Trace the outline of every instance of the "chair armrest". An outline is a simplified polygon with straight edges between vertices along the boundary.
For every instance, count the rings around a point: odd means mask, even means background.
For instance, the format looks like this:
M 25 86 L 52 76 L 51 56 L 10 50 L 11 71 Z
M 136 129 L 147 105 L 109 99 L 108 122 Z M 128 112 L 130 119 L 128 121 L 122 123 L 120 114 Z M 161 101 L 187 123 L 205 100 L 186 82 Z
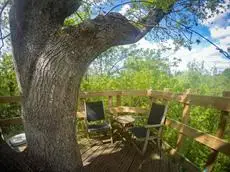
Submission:
M 143 127 L 148 128 L 153 128 L 162 127 L 164 125 L 162 124 L 157 124 L 153 125 L 146 125 Z

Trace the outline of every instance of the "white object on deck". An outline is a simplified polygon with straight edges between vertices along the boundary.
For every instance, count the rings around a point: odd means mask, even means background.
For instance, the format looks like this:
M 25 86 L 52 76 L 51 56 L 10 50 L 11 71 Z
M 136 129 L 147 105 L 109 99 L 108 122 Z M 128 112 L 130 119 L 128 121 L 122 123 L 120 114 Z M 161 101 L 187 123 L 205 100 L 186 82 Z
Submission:
M 8 139 L 7 142 L 10 147 L 16 151 L 19 152 L 23 151 L 26 147 L 27 144 L 26 139 L 25 133 L 21 133 L 21 134 L 16 135 Z

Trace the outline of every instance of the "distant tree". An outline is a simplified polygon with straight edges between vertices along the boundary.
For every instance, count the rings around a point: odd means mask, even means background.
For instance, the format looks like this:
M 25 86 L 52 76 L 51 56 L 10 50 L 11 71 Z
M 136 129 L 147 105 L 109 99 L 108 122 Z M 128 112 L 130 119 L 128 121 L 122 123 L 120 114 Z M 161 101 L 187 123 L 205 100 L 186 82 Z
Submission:
M 0 96 L 14 96 L 19 94 L 19 92 L 16 79 L 16 74 L 15 74 L 13 62 L 12 55 L 8 54 L 3 54 L 1 58 L 0 59 Z M 0 107 L 0 119 L 7 118 L 18 116 L 20 115 L 20 108 L 18 104 L 14 104 L 13 103 L 9 104 L 1 104 Z
M 222 73 L 222 75 L 228 78 L 229 80 L 230 78 L 230 68 L 225 69 Z
M 9 95 L 13 96 L 18 94 L 19 90 L 18 89 L 15 72 L 12 60 L 12 55 L 6 54 L 4 54 L 0 60 L 0 79 L 1 77 L 0 84 L 0 95 L 5 96 L 9 96 Z

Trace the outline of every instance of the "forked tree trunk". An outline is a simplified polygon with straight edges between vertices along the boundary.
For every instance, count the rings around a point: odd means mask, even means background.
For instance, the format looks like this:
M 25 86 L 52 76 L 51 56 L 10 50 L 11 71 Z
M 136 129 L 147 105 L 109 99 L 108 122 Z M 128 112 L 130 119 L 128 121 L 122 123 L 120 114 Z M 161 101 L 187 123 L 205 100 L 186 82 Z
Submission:
M 147 26 L 141 30 L 132 24 L 123 16 L 117 13 L 110 13 L 104 16 L 100 15 L 92 20 L 87 20 L 76 26 L 63 27 L 64 19 L 77 10 L 80 5 L 80 0 L 14 0 L 10 13 L 10 25 L 15 67 L 19 86 L 21 90 L 23 115 L 25 129 L 28 145 L 28 153 L 29 157 L 33 163 L 38 165 L 39 170 L 60 172 L 69 171 L 79 171 L 82 166 L 82 162 L 79 149 L 76 138 L 76 127 L 75 118 L 78 94 L 81 79 L 88 66 L 93 60 L 98 55 L 112 46 L 128 44 L 136 42 L 152 29 L 153 26 L 158 24 L 165 14 L 162 9 L 155 9 L 150 11 L 147 19 L 144 20 Z

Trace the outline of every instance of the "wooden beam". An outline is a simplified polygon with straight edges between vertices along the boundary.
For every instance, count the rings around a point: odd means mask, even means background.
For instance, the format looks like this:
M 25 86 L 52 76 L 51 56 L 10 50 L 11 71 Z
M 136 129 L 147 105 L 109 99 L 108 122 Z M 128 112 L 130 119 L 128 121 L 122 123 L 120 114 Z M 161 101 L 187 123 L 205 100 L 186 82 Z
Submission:
M 189 98 L 190 104 L 194 105 L 201 106 L 209 108 L 209 107 L 216 108 L 216 109 L 230 112 L 230 98 L 226 97 L 225 99 L 225 97 L 209 96 L 194 95 L 190 95 Z
M 178 94 L 170 92 L 159 91 L 153 90 L 132 90 L 128 91 L 127 90 L 123 91 L 116 91 L 96 92 L 80 92 L 80 98 L 87 98 L 91 97 L 108 96 L 145 96 L 152 97 L 156 99 L 164 99 L 170 101 L 172 100 L 177 101 L 180 103 L 187 103 L 187 104 L 200 106 L 207 107 L 212 107 L 221 110 L 230 112 L 230 98 L 228 97 L 208 96 L 195 95 L 191 94 L 185 96 L 183 93 Z M 13 98 L 9 97 L 0 97 L 0 103 L 4 103 L 19 102 L 21 97 L 17 96 Z
M 103 91 L 105 92 L 99 91 L 101 92 L 80 92 L 79 96 L 82 98 L 99 97 L 102 96 L 108 97 L 106 96 L 114 96 L 121 95 L 121 91 Z
M 180 151 L 183 145 L 183 143 L 185 138 L 183 134 L 180 133 L 183 133 L 184 128 L 181 128 L 181 131 L 179 131 L 178 137 L 175 149 L 174 149 L 175 151 L 171 153 L 175 154 L 175 152 Z M 189 104 L 186 104 L 185 102 L 182 114 L 182 123 L 187 125 L 189 118 L 189 112 L 190 108 Z M 189 94 L 191 90 L 189 89 L 188 89 L 185 94 L 187 95 Z
M 108 108 L 109 110 L 112 106 L 113 108 L 113 97 L 112 96 L 108 96 Z
M 220 119 L 217 130 L 216 135 L 216 137 L 221 138 L 223 138 L 224 134 L 226 128 L 228 115 L 229 113 L 225 111 L 221 111 Z M 206 171 L 212 172 L 211 171 L 213 170 L 214 164 L 216 160 L 218 155 L 218 151 L 217 151 L 213 149 L 212 151 L 211 149 L 211 154 L 209 156 L 205 166 Z M 230 91 L 228 92 L 224 91 L 226 92 L 223 92 L 223 96 L 226 97 L 230 97 Z
M 124 90 L 126 91 L 121 91 L 121 95 L 124 96 L 147 96 L 149 95 L 147 94 L 152 95 L 150 94 L 149 93 L 149 90 Z
M 137 113 L 144 114 L 148 113 L 148 110 L 143 108 L 134 107 L 120 106 L 118 107 L 113 107 L 109 109 L 110 113 L 116 113 L 114 114 L 121 113 Z
M 5 119 L 1 119 L 0 122 L 0 126 L 2 127 L 6 127 L 10 125 L 21 124 L 22 124 L 22 119 L 20 117 L 16 117 L 16 118 Z
M 86 117 L 85 111 L 80 111 L 76 113 L 76 115 L 77 119 L 82 120 L 84 120 Z
M 85 111 L 85 98 L 79 98 L 77 111 Z
M 0 104 L 9 103 L 19 103 L 21 100 L 21 96 L 1 96 L 0 99 Z
M 209 108 L 210 107 L 226 111 L 230 111 L 230 98 L 226 97 L 211 96 L 195 95 L 191 94 L 187 95 L 183 94 L 184 93 L 177 94 L 170 92 L 156 91 L 152 91 L 152 97 L 160 99 L 163 98 L 169 101 L 173 100 L 181 103 L 185 103 L 187 104 L 201 106 Z
M 0 126 L 3 127 L 7 127 L 11 125 L 22 124 L 23 124 L 21 117 L 14 117 L 16 118 L 1 119 L 0 120 Z M 86 116 L 84 111 L 81 111 L 76 113 L 76 117 L 80 120 L 86 119 L 85 118 Z
M 116 104 L 117 106 L 121 106 L 121 95 L 117 95 L 116 98 Z
M 210 96 L 192 95 L 194 94 L 185 95 L 184 93 L 178 93 L 180 94 L 175 93 L 162 91 L 152 90 L 128 90 L 130 91 L 124 90 L 126 91 L 119 91 L 99 92 L 88 92 L 90 93 L 84 92 L 80 92 L 80 96 L 86 97 L 103 96 L 118 96 L 116 95 L 125 96 L 145 96 L 152 97 L 156 99 L 162 99 L 162 98 L 169 101 L 173 100 L 182 103 L 206 107 L 212 107 L 217 109 L 226 111 L 230 111 L 230 98 L 226 97 Z
M 166 121 L 165 125 L 178 131 L 179 133 L 181 130 L 181 134 L 185 135 L 192 138 L 198 142 L 207 146 L 209 146 L 208 147 L 223 153 L 229 156 L 230 156 L 230 143 L 224 140 L 206 133 L 188 126 L 172 119 L 167 118 Z M 180 129 L 184 128 L 183 129 L 183 130 Z
M 223 91 L 222 95 L 225 97 L 230 97 L 230 91 Z

